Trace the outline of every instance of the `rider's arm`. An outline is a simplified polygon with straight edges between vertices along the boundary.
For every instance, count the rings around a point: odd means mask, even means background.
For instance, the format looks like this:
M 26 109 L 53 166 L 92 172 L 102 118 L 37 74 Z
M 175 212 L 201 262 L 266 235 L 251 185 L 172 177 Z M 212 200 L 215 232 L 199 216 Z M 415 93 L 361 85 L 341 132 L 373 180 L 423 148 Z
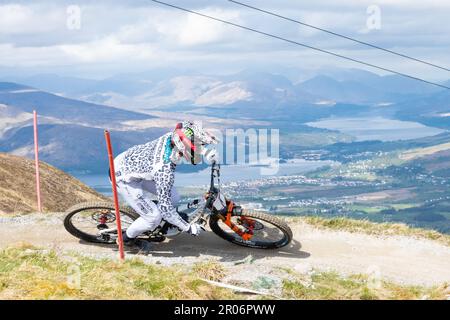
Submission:
M 168 164 L 156 172 L 154 177 L 158 198 L 158 207 L 161 213 L 162 218 L 168 222 L 178 227 L 183 231 L 188 231 L 191 225 L 180 217 L 172 203 L 171 198 L 171 192 L 174 182 L 174 171 L 167 168 L 166 167 Z

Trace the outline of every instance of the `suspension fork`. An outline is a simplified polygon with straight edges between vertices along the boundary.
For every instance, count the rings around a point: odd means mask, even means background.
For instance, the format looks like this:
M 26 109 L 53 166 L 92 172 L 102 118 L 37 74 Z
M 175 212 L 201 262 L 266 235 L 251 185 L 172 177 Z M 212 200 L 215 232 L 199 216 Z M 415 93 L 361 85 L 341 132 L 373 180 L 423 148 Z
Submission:
M 250 232 L 244 232 L 235 224 L 231 221 L 231 214 L 233 210 L 234 206 L 234 203 L 230 200 L 227 206 L 227 213 L 225 217 L 221 214 L 219 214 L 219 218 L 229 227 L 244 240 L 247 241 L 251 239 L 254 233 Z

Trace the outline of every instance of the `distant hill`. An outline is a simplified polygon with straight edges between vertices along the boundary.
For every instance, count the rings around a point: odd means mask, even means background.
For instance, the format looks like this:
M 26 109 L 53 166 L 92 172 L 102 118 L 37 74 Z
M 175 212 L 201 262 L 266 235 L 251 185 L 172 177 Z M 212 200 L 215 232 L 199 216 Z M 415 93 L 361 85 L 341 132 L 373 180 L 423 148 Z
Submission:
M 40 159 L 66 171 L 76 171 L 85 172 L 106 173 L 108 169 L 108 163 L 103 129 L 74 125 L 48 124 L 39 125 Z M 21 156 L 32 158 L 34 154 L 33 143 L 33 127 L 27 126 L 15 130 L 11 130 L 5 134 L 4 139 L 0 139 L 0 151 L 11 153 Z M 168 131 L 157 127 L 143 131 L 111 131 L 114 151 L 116 155 L 135 144 L 142 144 L 158 137 Z
M 155 117 L 141 113 L 70 99 L 36 89 L 32 87 L 11 82 L 0 82 L 0 152 L 6 152 L 25 157 L 33 157 L 32 111 L 37 110 L 39 117 L 39 139 L 41 159 L 63 170 L 104 173 L 107 166 L 103 130 L 107 128 L 113 132 L 114 151 L 118 153 L 135 144 L 144 143 L 167 131 L 160 128 L 143 130 L 116 131 L 122 128 L 124 122 L 131 121 L 147 120 Z
M 35 172 L 34 161 L 21 157 L 0 153 L 0 213 L 6 214 L 15 213 L 27 213 L 36 211 Z M 79 202 L 87 201 L 106 200 L 103 196 L 99 194 L 71 176 L 43 162 L 40 163 L 41 186 L 43 210 L 50 212 L 60 212 Z
M 395 110 L 395 116 L 400 119 L 418 121 L 426 125 L 449 129 L 450 129 L 450 91 L 445 90 L 434 94 L 425 95 L 415 99 L 411 99 L 393 106 L 393 110 Z
M 328 68 L 321 70 L 317 74 L 308 76 L 306 71 L 293 68 L 286 70 L 279 68 L 269 71 L 247 69 L 233 74 L 203 74 L 196 70 L 180 70 L 168 68 L 151 70 L 147 72 L 119 75 L 101 80 L 84 79 L 47 74 L 16 80 L 21 83 L 83 101 L 90 102 L 95 106 L 106 105 L 133 111 L 147 112 L 155 109 L 173 112 L 190 112 L 227 118 L 264 118 L 293 120 L 305 122 L 324 117 L 341 116 L 350 108 L 358 114 L 370 110 L 380 115 L 414 121 L 446 128 L 450 127 L 449 121 L 450 117 L 442 117 L 436 112 L 449 111 L 446 92 L 438 87 L 396 75 L 381 76 L 371 72 L 355 69 Z M 36 99 L 47 98 L 30 92 Z M 365 108 L 355 109 L 354 105 L 364 105 Z
M 110 107 L 67 98 L 43 91 L 30 87 L 8 82 L 0 82 L 0 104 L 8 105 L 21 111 L 29 113 L 36 109 L 40 116 L 50 117 L 62 121 L 66 121 L 72 123 L 79 123 L 85 125 L 96 125 L 109 124 L 113 122 L 133 120 L 142 120 L 154 117 L 143 114 Z
M 227 105 L 240 102 L 247 106 L 246 102 L 252 101 L 256 104 L 278 103 L 287 99 L 296 103 L 315 102 L 322 100 L 331 100 L 342 103 L 369 103 L 374 104 L 386 102 L 396 103 L 404 100 L 411 96 L 418 96 L 436 93 L 443 90 L 436 87 L 397 75 L 381 76 L 371 72 L 355 69 L 328 68 L 321 70 L 314 76 L 307 76 L 305 71 L 293 68 L 286 70 L 280 67 L 269 71 L 246 69 L 236 73 L 227 75 L 213 74 L 206 75 L 196 71 L 169 69 L 164 70 L 156 69 L 149 72 L 119 75 L 101 80 L 84 79 L 47 74 L 20 79 L 16 81 L 44 90 L 83 100 L 129 109 L 138 108 L 145 110 L 181 104 L 189 106 L 214 106 Z M 302 78 L 302 81 L 295 80 Z

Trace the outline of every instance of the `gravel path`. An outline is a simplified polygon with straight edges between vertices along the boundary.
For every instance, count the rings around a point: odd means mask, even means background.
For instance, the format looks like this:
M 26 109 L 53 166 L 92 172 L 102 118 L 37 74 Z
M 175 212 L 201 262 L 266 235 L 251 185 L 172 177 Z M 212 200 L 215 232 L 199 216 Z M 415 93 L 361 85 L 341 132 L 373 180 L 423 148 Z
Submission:
M 422 285 L 435 285 L 450 281 L 450 247 L 432 241 L 400 236 L 379 237 L 362 234 L 317 229 L 303 223 L 291 224 L 295 239 L 289 247 L 278 250 L 265 250 L 249 249 L 228 243 L 210 232 L 204 233 L 198 238 L 183 234 L 154 246 L 154 250 L 149 256 L 141 256 L 145 261 L 164 265 L 181 264 L 191 265 L 200 261 L 216 260 L 222 263 L 229 271 L 230 282 L 248 281 L 263 276 L 271 277 L 278 280 L 277 275 L 284 267 L 306 274 L 314 270 L 334 270 L 341 274 L 364 273 L 403 284 Z M 62 224 L 63 214 L 33 214 L 19 217 L 0 217 L 0 248 L 22 242 L 54 249 L 58 252 L 74 251 L 95 257 L 117 257 L 117 252 L 114 246 L 100 246 L 81 242 L 66 232 Z

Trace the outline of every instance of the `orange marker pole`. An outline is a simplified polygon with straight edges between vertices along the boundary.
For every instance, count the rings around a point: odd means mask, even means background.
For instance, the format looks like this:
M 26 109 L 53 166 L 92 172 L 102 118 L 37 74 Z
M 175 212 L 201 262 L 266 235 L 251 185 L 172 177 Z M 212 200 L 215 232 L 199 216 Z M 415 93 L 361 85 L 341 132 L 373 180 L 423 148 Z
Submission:
M 34 138 L 34 143 L 35 149 L 34 147 L 35 155 L 35 172 L 36 184 L 37 206 L 38 212 L 42 212 L 41 198 L 40 183 L 39 161 L 38 149 L 38 136 L 37 117 L 37 113 L 34 109 L 33 114 Z
M 114 202 L 115 210 L 116 222 L 118 235 L 119 249 L 119 254 L 120 260 L 124 260 L 125 258 L 123 241 L 120 214 L 118 197 L 114 165 L 114 160 L 109 131 L 105 130 L 104 135 L 105 133 L 105 138 L 107 147 L 109 162 L 110 172 Z

